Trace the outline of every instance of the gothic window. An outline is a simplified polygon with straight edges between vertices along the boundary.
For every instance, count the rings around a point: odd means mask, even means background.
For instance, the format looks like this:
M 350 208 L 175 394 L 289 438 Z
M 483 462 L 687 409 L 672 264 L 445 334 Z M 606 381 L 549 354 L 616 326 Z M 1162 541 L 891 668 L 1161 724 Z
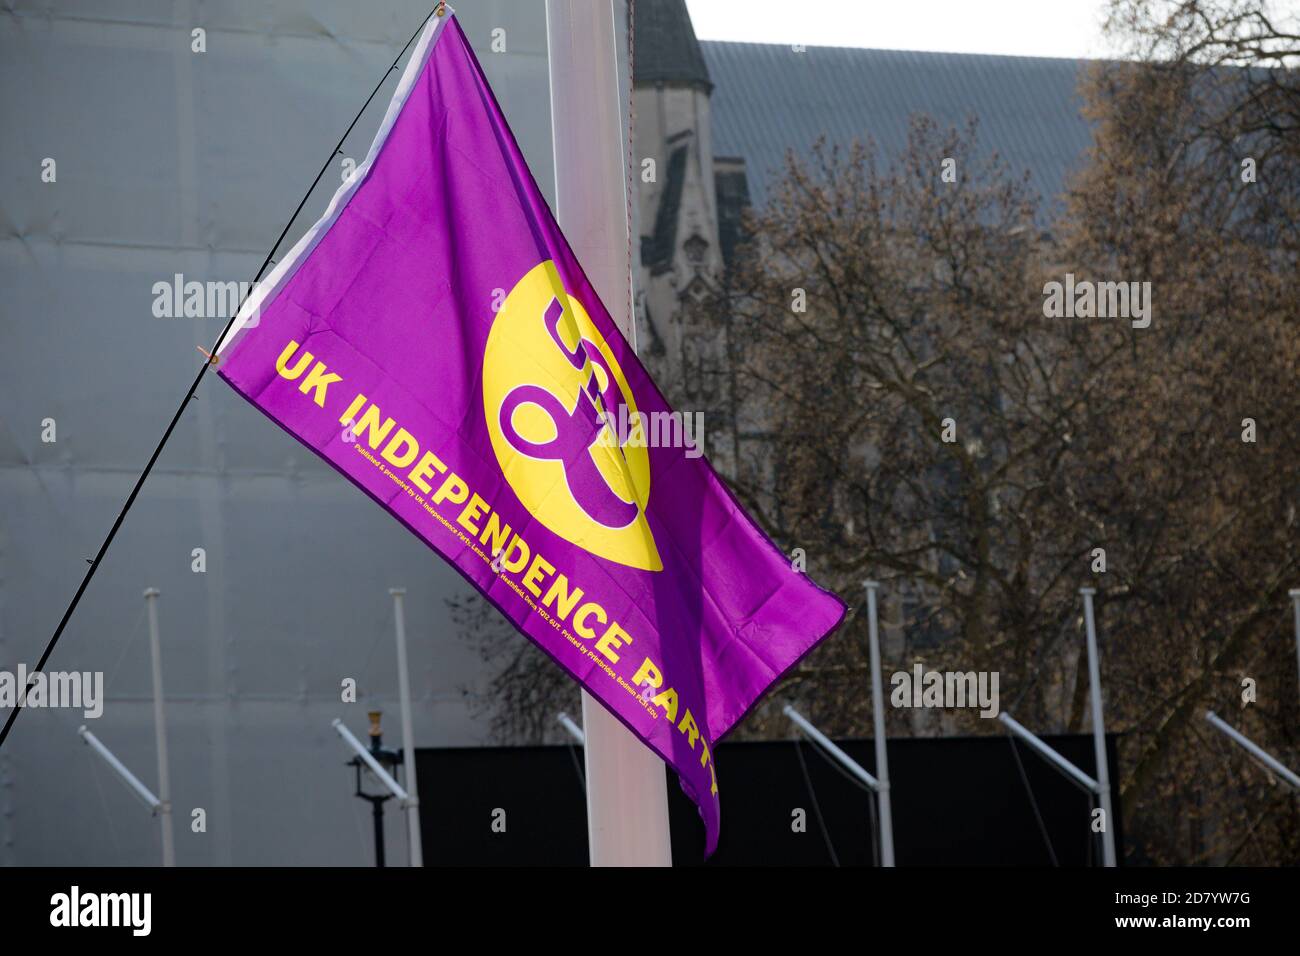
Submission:
M 721 373 L 715 349 L 710 342 L 701 342 L 700 337 L 686 329 L 681 340 L 681 357 L 682 381 L 685 395 L 689 400 L 710 402 L 719 398 Z

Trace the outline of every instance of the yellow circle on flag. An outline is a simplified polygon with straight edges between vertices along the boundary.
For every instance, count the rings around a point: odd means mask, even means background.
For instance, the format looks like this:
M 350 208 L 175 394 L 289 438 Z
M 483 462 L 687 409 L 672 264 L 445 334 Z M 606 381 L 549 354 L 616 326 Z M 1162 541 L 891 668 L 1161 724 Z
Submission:
M 530 270 L 509 293 L 493 321 L 484 353 L 483 374 L 484 413 L 495 455 L 506 480 L 529 512 L 553 533 L 595 555 L 623 565 L 653 571 L 663 569 L 645 514 L 650 492 L 649 456 L 644 441 L 620 446 L 618 399 L 627 407 L 626 422 L 636 421 L 637 408 L 634 395 L 614 354 L 580 302 L 568 295 L 553 262 L 547 259 Z

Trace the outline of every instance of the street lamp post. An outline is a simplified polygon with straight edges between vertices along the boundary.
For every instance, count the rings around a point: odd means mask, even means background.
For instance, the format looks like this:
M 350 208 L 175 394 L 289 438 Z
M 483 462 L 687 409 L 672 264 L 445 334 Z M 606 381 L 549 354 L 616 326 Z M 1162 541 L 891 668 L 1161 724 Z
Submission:
M 379 793 L 370 793 L 365 786 L 375 776 L 369 762 L 359 755 L 353 757 L 346 765 L 354 767 L 356 776 L 356 788 L 355 795 L 371 804 L 374 835 L 376 867 L 386 867 L 384 833 L 383 804 L 395 796 L 390 788 L 381 784 Z M 404 763 L 402 752 L 382 747 L 381 710 L 368 712 L 370 721 L 368 754 L 390 778 L 395 780 L 397 768 Z

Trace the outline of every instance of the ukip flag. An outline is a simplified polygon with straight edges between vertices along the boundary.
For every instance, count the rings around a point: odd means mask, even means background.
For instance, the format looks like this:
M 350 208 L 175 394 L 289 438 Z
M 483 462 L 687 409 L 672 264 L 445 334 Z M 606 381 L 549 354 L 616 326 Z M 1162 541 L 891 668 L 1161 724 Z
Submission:
M 839 623 L 845 605 L 800 574 L 742 510 L 695 446 L 682 440 L 647 448 L 646 425 L 671 425 L 670 409 L 596 295 L 555 222 L 455 17 L 431 19 L 412 55 L 365 161 L 334 196 L 326 212 L 248 299 L 219 348 L 219 373 L 237 392 L 358 486 L 448 562 L 678 773 L 706 823 L 708 853 L 716 847 L 720 818 L 714 748 L 766 690 Z

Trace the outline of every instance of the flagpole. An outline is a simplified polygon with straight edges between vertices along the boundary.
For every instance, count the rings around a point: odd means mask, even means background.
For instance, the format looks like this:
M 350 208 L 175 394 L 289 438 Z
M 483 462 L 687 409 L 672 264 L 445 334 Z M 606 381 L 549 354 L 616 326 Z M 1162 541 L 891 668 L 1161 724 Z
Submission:
M 1212 711 L 1206 711 L 1206 720 L 1244 749 L 1268 769 L 1280 777 L 1296 791 L 1300 791 L 1300 777 L 1271 755 L 1224 721 Z
M 109 748 L 105 745 L 83 724 L 78 728 L 78 734 L 93 751 L 100 756 L 127 786 L 153 814 L 158 815 L 162 802 L 116 756 Z
M 547 0 L 546 9 L 556 187 L 556 218 L 591 283 L 629 343 L 635 344 L 630 298 L 629 233 L 623 115 L 620 101 L 615 40 L 614 4 L 581 0 Z M 670 866 L 671 854 L 664 763 L 584 689 L 582 703 L 590 857 L 592 866 Z
M 872 684 L 874 743 L 875 753 L 881 853 L 881 867 L 895 867 L 895 858 L 892 821 L 892 810 L 885 731 L 883 683 L 878 626 L 877 598 L 879 582 L 869 580 L 864 582 L 867 597 L 869 650 Z
M 1103 813 L 1103 859 L 1105 867 L 1115 867 L 1117 863 L 1108 763 L 1106 750 L 1093 600 L 1097 589 L 1083 586 L 1080 590 L 1084 602 L 1091 710 L 1099 803 Z
M 158 812 L 160 821 L 163 867 L 175 867 L 174 837 L 170 785 L 169 763 L 164 708 L 160 639 L 157 612 L 157 600 L 160 593 L 157 588 L 148 588 L 143 593 L 147 606 L 150 641 L 154 715 L 158 770 Z
M 1293 602 L 1294 624 L 1298 672 L 1300 672 L 1300 589 L 1293 589 L 1288 592 Z
M 405 803 L 408 819 L 409 847 L 409 862 L 412 867 L 423 867 L 421 826 L 420 821 L 409 674 L 404 614 L 404 588 L 390 588 L 389 592 L 393 599 L 397 650 L 398 677 L 402 735 L 403 761 L 407 770 L 407 788 L 408 797 Z

